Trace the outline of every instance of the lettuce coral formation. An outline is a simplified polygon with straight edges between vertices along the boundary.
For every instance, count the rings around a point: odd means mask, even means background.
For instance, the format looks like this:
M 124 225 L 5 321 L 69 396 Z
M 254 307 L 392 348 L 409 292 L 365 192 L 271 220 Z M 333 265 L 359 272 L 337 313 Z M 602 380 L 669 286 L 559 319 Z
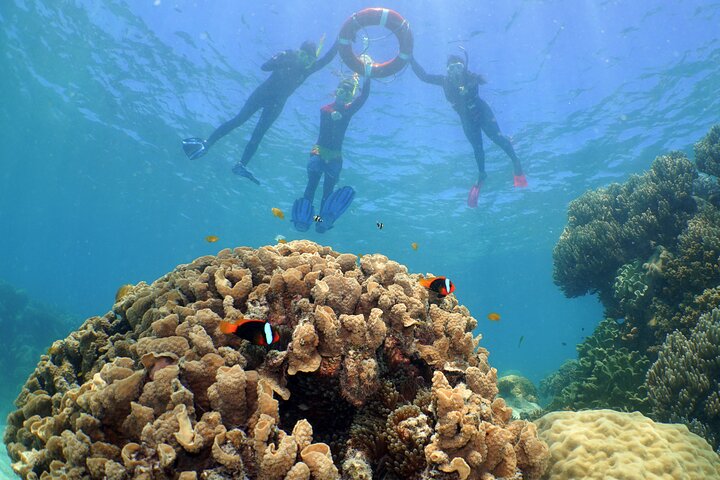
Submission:
M 384 474 L 385 478 L 451 478 L 488 480 L 516 476 L 535 480 L 543 474 L 548 456 L 546 445 L 538 440 L 534 424 L 511 420 L 511 410 L 497 394 L 496 373 L 472 332 L 477 323 L 452 295 L 441 299 L 418 285 L 418 277 L 382 255 L 366 255 L 360 259 L 305 240 L 270 247 L 226 250 L 182 266 L 151 284 L 137 284 L 107 315 L 91 318 L 65 340 L 57 341 L 27 381 L 8 423 L 5 439 L 15 470 L 25 479 L 43 478 L 152 479 L 240 478 L 275 479 L 367 479 Z M 282 337 L 271 351 L 219 331 L 220 322 L 244 317 L 267 319 Z

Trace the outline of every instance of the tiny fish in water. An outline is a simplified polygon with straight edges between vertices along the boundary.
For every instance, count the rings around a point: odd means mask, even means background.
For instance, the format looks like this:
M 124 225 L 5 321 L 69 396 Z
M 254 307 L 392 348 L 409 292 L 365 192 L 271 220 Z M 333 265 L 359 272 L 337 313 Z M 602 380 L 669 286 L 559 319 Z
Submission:
M 227 334 L 234 334 L 249 341 L 254 344 L 264 346 L 271 345 L 279 340 L 279 335 L 267 321 L 259 319 L 242 319 L 235 322 L 220 321 L 220 328 L 221 332 Z
M 275 241 L 281 244 L 283 244 L 287 243 L 287 242 L 286 238 L 282 235 L 281 236 L 280 234 L 275 236 Z
M 565 342 L 561 342 L 562 347 L 563 346 L 567 346 L 567 343 Z
M 412 244 L 411 242 L 411 248 L 414 250 L 418 250 L 418 244 L 417 242 L 413 242 Z
M 524 336 L 520 336 L 518 344 L 518 348 L 520 347 L 524 339 Z
M 209 235 L 205 237 L 205 240 L 209 243 L 214 243 L 218 241 L 219 239 L 219 237 L 214 235 Z
M 274 207 L 271 209 L 273 215 L 280 219 L 284 219 L 284 213 L 281 209 Z
M 125 284 L 121 286 L 120 286 L 117 291 L 115 297 L 115 303 L 119 302 L 130 293 L 134 285 L 130 284 Z
M 450 280 L 443 276 L 438 277 L 433 277 L 425 279 L 420 279 L 419 282 L 423 287 L 427 288 L 432 291 L 436 292 L 439 296 L 444 297 L 451 293 L 455 290 L 455 286 Z
M 319 215 L 315 215 L 313 218 L 314 221 L 320 223 L 323 221 L 322 217 Z
M 376 225 L 378 229 L 382 230 L 384 226 L 384 224 L 383 223 L 378 221 L 377 223 L 376 221 Z
M 502 318 L 501 317 L 498 313 L 494 312 L 492 312 L 487 315 L 488 320 L 494 321 L 498 321 Z

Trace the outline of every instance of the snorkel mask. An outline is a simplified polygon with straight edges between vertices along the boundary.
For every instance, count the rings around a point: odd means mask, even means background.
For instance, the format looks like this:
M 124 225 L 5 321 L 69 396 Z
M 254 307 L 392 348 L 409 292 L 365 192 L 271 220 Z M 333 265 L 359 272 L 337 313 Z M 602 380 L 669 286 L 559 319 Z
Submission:
M 447 70 L 448 76 L 455 78 L 459 78 L 463 73 L 465 69 L 465 65 L 461 62 L 454 62 L 447 65 Z
M 308 68 L 313 65 L 317 58 L 316 54 L 318 49 L 313 42 L 309 41 L 305 41 L 302 45 L 298 52 L 298 58 L 302 65 L 306 68 Z
M 349 103 L 354 97 L 357 91 L 359 81 L 356 73 L 354 76 L 348 79 L 343 79 L 339 84 L 337 88 L 335 93 L 336 99 L 341 101 L 343 103 Z

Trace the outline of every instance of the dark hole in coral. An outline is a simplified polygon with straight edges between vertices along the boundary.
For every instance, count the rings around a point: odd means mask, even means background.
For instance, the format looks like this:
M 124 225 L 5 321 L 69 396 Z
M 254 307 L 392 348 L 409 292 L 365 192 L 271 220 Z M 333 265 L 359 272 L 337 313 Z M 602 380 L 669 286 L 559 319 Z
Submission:
M 331 448 L 335 460 L 341 456 L 356 409 L 341 397 L 339 382 L 337 378 L 320 377 L 313 374 L 298 373 L 289 377 L 288 387 L 292 394 L 288 401 L 279 400 L 280 420 L 280 427 L 290 433 L 298 420 L 307 419 L 313 427 L 313 441 L 327 443 Z

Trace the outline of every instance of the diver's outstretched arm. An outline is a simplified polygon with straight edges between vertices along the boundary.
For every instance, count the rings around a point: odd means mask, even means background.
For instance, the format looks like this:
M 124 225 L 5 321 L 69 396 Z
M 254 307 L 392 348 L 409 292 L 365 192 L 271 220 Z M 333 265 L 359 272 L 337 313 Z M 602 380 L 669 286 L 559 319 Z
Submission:
M 413 56 L 410 61 L 413 71 L 420 80 L 426 83 L 443 86 L 444 80 L 444 75 L 428 74 L 422 67 Z
M 308 70 L 308 74 L 314 73 L 320 70 L 330 63 L 335 56 L 337 52 L 338 48 L 338 44 L 337 39 L 331 47 L 325 54 L 325 55 L 316 61 Z
M 347 111 L 350 115 L 354 115 L 364 104 L 368 98 L 370 93 L 370 84 L 371 82 L 370 77 L 365 77 L 365 78 L 360 96 L 353 101 Z

